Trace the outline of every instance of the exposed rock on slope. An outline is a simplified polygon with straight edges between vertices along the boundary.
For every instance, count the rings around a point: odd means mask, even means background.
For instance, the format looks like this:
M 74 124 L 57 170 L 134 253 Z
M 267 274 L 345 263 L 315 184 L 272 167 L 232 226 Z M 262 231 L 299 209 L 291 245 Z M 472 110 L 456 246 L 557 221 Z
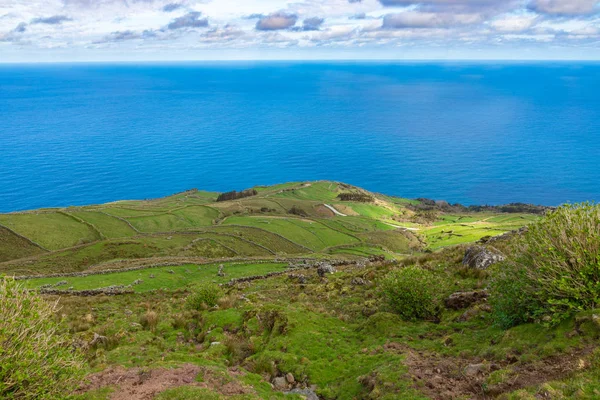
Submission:
M 504 260 L 506 258 L 498 252 L 493 251 L 488 248 L 478 245 L 468 247 L 465 253 L 462 264 L 471 268 L 484 270 L 493 264 Z

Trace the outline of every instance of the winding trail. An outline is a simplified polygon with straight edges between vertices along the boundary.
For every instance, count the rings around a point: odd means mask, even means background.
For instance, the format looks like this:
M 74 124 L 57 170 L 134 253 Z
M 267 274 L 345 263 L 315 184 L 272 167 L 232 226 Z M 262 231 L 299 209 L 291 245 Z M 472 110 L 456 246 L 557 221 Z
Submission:
M 399 229 L 403 229 L 411 231 L 419 231 L 419 229 L 418 228 L 406 227 L 394 224 L 389 223 L 384 221 L 379 221 L 389 226 L 391 226 Z
M 406 227 L 398 225 L 397 225 L 383 221 L 379 221 L 389 226 L 391 226 L 399 229 L 403 229 L 411 231 L 419 231 L 419 229 L 418 228 Z M 347 215 L 342 213 L 337 210 L 332 206 L 328 204 L 324 204 L 325 208 L 326 207 L 333 212 L 338 216 L 347 217 Z
M 326 207 L 337 215 L 339 216 L 346 217 L 347 215 L 342 213 L 337 210 L 332 206 L 327 204 L 324 204 L 325 208 Z

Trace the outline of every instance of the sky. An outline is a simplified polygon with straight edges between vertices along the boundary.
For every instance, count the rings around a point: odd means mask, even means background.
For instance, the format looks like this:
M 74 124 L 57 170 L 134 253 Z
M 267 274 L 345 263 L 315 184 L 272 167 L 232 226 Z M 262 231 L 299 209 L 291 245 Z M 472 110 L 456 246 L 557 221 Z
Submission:
M 230 60 L 400 59 L 414 60 L 419 59 L 586 60 L 600 60 L 600 0 L 305 0 L 295 1 L 273 0 L 0 0 L 0 62 L 121 61 Z

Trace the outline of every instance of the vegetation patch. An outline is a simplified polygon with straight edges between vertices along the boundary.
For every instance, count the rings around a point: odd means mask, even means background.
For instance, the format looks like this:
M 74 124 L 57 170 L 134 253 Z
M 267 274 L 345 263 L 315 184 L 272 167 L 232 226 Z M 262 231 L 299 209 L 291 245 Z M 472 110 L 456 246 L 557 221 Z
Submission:
M 600 205 L 587 204 L 565 205 L 550 213 L 538 222 L 530 225 L 528 230 L 516 240 L 508 259 L 504 264 L 496 268 L 491 287 L 493 304 L 497 322 L 504 326 L 515 325 L 524 322 L 538 320 L 551 324 L 556 324 L 578 312 L 600 308 Z
M 257 190 L 253 189 L 248 189 L 239 192 L 233 191 L 219 194 L 219 195 L 216 200 L 218 202 L 240 199 L 257 195 L 258 194 Z
M 389 273 L 381 282 L 382 291 L 391 308 L 403 318 L 408 321 L 423 320 L 438 321 L 442 310 L 443 283 L 434 274 L 427 270 L 416 266 L 409 266 Z
M 84 360 L 81 354 L 71 348 L 72 339 L 64 333 L 60 324 L 55 321 L 56 304 L 51 304 L 37 295 L 24 289 L 20 284 L 9 278 L 0 279 L 0 399 L 49 399 L 64 398 L 85 372 Z

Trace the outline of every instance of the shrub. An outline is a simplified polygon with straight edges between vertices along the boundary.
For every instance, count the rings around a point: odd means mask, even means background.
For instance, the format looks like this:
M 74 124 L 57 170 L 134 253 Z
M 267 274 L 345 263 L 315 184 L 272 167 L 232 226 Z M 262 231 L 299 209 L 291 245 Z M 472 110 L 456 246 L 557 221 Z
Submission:
M 199 311 L 205 309 L 209 307 L 214 307 L 217 303 L 219 299 L 223 294 L 221 289 L 218 285 L 211 283 L 203 283 L 196 288 L 193 293 L 188 296 L 187 300 L 187 304 L 188 308 Z
M 542 307 L 536 297 L 536 287 L 535 282 L 530 279 L 524 268 L 510 261 L 505 261 L 492 266 L 489 271 L 492 276 L 489 283 L 489 303 L 493 311 L 493 317 L 496 324 L 505 329 L 527 322 L 534 320 L 541 312 Z
M 557 323 L 580 311 L 596 308 L 600 305 L 600 206 L 589 203 L 565 205 L 548 214 L 541 220 L 529 226 L 528 230 L 515 241 L 511 254 L 504 265 L 507 273 L 496 267 L 491 287 L 492 296 L 490 300 L 494 306 L 494 313 L 498 322 L 503 320 L 510 321 L 514 324 L 540 318 L 551 324 Z M 528 305 L 524 298 L 525 294 L 530 299 Z M 519 307 L 525 307 L 526 311 L 518 311 Z
M 285 334 L 289 328 L 288 324 L 289 324 L 288 318 L 285 312 L 281 308 L 273 306 L 265 306 L 257 313 L 257 317 L 259 324 L 263 331 L 270 335 L 273 332 L 281 334 Z
M 431 272 L 425 269 L 415 266 L 410 266 L 390 272 L 381 282 L 381 286 L 383 293 L 392 309 L 397 313 L 405 320 L 412 321 L 421 319 L 433 321 L 437 321 L 441 312 L 441 304 L 440 289 L 441 281 Z
M 254 189 L 248 189 L 240 192 L 233 191 L 220 194 L 217 198 L 217 202 L 218 202 L 241 199 L 242 198 L 254 196 L 258 194 L 258 192 Z
M 72 348 L 70 338 L 61 332 L 60 323 L 55 320 L 56 304 L 50 304 L 38 295 L 28 291 L 12 279 L 0 278 L 0 399 L 48 399 L 65 398 L 67 393 L 74 387 L 82 376 L 84 368 L 83 356 Z
M 372 202 L 374 201 L 374 197 L 370 195 L 363 193 L 340 193 L 338 196 L 339 199 L 343 201 L 367 202 Z
M 304 217 L 308 216 L 308 215 L 305 210 L 294 205 L 291 209 L 288 210 L 288 213 L 294 215 L 302 216 Z

